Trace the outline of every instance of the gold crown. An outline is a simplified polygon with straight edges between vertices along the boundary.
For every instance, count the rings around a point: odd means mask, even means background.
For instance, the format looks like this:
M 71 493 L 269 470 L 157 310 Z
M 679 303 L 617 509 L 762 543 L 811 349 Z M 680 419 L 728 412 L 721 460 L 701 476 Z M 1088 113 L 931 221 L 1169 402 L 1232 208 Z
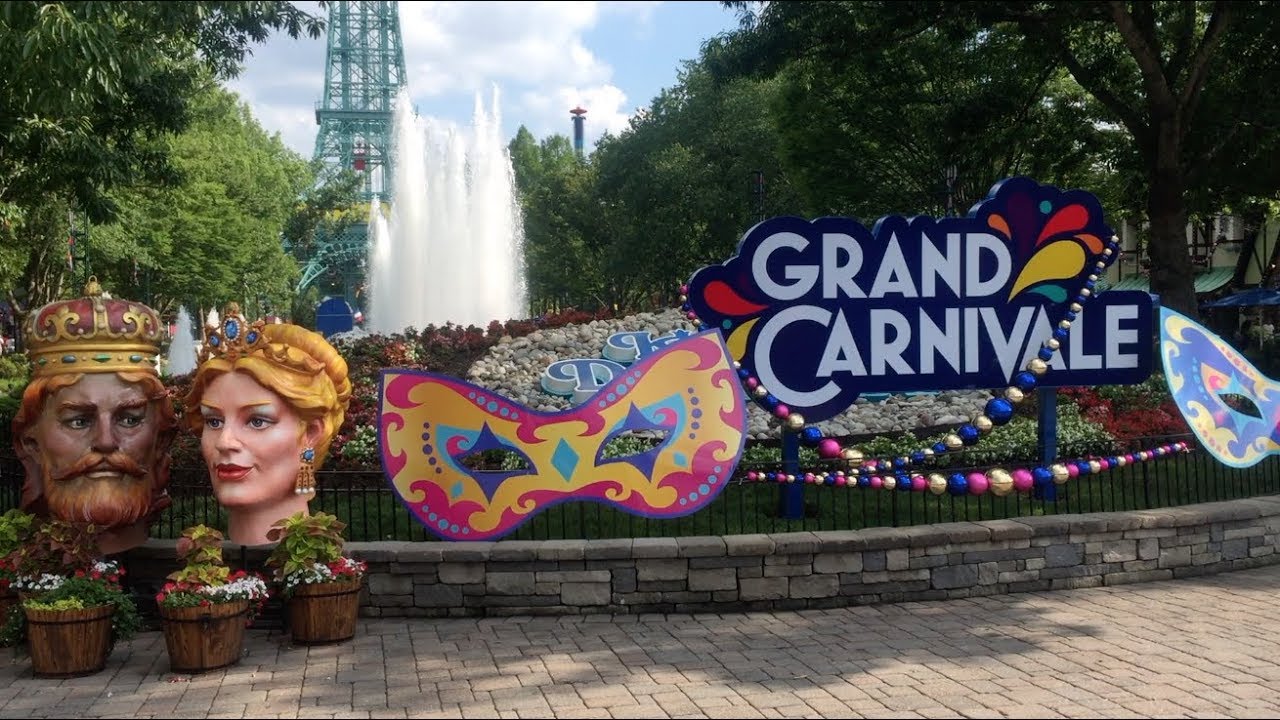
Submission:
M 90 278 L 84 289 L 84 297 L 50 303 L 28 316 L 24 323 L 23 330 L 34 377 L 45 377 L 59 374 L 140 371 L 158 374 L 155 365 L 161 342 L 161 324 L 155 311 L 141 303 L 106 297 L 94 276 Z
M 263 330 L 266 324 L 264 320 L 248 322 L 241 313 L 238 303 L 232 302 L 226 305 L 221 322 L 217 325 L 209 324 L 204 327 L 204 343 L 199 358 L 201 364 L 214 357 L 234 364 L 239 358 L 257 353 L 270 362 L 290 370 L 312 374 L 323 366 L 304 354 L 297 356 L 290 354 L 288 344 L 270 342 Z

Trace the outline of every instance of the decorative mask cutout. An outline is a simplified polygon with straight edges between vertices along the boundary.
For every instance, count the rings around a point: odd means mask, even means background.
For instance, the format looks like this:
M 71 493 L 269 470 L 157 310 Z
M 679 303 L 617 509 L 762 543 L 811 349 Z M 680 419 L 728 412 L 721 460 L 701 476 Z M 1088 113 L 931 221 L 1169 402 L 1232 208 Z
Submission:
M 747 416 L 741 387 L 722 337 L 711 330 L 673 344 L 633 366 L 577 408 L 555 413 L 538 412 L 466 381 L 432 373 L 395 369 L 383 370 L 381 378 L 379 436 L 384 473 L 412 514 L 434 533 L 446 539 L 492 540 L 512 531 L 536 513 L 561 502 L 573 500 L 604 502 L 635 515 L 658 518 L 680 517 L 703 508 L 719 493 L 734 471 L 746 438 Z M 653 448 L 625 457 L 602 458 L 605 448 L 618 436 L 641 433 L 660 440 Z M 471 470 L 460 461 L 484 450 L 497 450 L 516 459 L 517 470 L 494 472 Z
M 1206 449 L 1223 464 L 1237 468 L 1250 467 L 1271 454 L 1280 454 L 1280 383 L 1268 378 L 1218 336 L 1185 316 L 1166 308 L 1161 308 L 1161 350 L 1164 361 L 1166 382 L 1182 414 Z M 1259 413 L 1260 417 L 1235 409 L 1224 400 L 1224 395 L 1235 395 L 1247 399 Z

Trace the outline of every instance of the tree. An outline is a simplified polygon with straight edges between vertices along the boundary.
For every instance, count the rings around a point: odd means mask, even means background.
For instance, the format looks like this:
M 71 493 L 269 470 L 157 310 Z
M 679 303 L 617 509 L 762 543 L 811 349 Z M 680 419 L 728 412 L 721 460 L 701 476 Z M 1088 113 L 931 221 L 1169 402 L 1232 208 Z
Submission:
M 27 263 L 0 266 L 0 284 L 20 284 L 28 305 L 35 306 L 55 298 L 63 280 L 38 262 L 40 238 L 30 232 L 25 220 L 50 197 L 65 197 L 94 224 L 111 220 L 118 211 L 110 191 L 135 184 L 164 185 L 178 181 L 178 173 L 163 145 L 150 141 L 182 131 L 192 120 L 190 101 L 209 79 L 234 76 L 252 44 L 264 40 L 273 29 L 319 38 L 324 22 L 284 2 L 40 2 L 25 0 L 0 4 L 0 113 L 0 226 L 25 252 Z
M 869 43 L 906 47 L 933 33 L 961 30 L 970 43 L 1011 34 L 1021 38 L 1023 55 L 1035 68 L 1047 62 L 1064 71 L 1089 95 L 1080 129 L 1086 133 L 1119 129 L 1130 142 L 1108 147 L 1110 169 L 1132 168 L 1138 175 L 1117 184 L 1141 195 L 1150 224 L 1151 284 L 1166 305 L 1194 316 L 1196 305 L 1185 233 L 1189 209 L 1213 197 L 1269 196 L 1280 186 L 1274 161 L 1280 105 L 1268 85 L 1280 72 L 1274 40 L 1280 30 L 1280 7 L 1264 2 L 994 2 L 948 3 L 931 1 L 883 3 L 770 3 L 753 15 L 753 3 L 730 2 L 741 11 L 745 28 L 726 44 L 728 57 L 781 62 L 787 48 L 803 43 L 808 58 L 843 58 Z M 1027 66 L 1004 64 L 996 74 L 974 67 L 982 84 L 1001 81 L 1002 76 L 1026 74 Z M 842 10 L 858 15 L 862 24 L 823 24 L 816 19 Z M 1218 182 L 1219 191 L 1203 191 Z
M 117 222 L 95 228 L 89 249 L 95 272 L 111 281 L 107 287 L 123 296 L 141 298 L 163 313 L 175 311 L 178 304 L 206 310 L 236 299 L 247 314 L 260 315 L 264 305 L 274 308 L 287 307 L 298 273 L 297 264 L 284 251 L 279 238 L 301 192 L 313 183 L 306 161 L 263 130 L 237 96 L 214 85 L 191 101 L 197 119 L 185 132 L 165 142 L 167 153 L 183 180 L 179 185 L 159 188 L 137 186 L 113 193 L 110 199 L 118 207 Z

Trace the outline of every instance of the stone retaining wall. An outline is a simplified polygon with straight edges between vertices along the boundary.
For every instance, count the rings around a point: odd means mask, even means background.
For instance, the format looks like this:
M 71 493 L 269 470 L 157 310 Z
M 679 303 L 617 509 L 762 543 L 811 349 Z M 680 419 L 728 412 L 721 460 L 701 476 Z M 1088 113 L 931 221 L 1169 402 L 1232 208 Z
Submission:
M 1099 586 L 1177 578 L 1280 563 L 1280 495 L 1147 511 L 1028 517 L 1015 519 L 845 531 L 699 537 L 577 541 L 506 541 L 485 543 L 407 542 L 349 543 L 350 555 L 369 561 L 370 571 L 362 598 L 362 615 L 373 617 L 448 617 L 489 615 L 725 611 L 819 608 Z M 153 540 L 130 555 L 134 575 L 162 576 L 173 568 L 173 542 Z M 262 557 L 260 549 L 231 547 L 226 556 L 253 568 Z

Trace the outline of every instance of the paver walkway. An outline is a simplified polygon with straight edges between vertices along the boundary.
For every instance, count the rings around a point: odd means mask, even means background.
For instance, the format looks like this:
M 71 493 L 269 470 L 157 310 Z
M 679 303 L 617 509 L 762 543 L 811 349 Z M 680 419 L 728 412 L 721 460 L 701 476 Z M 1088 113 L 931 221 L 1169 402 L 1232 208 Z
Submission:
M 250 631 L 244 661 L 232 668 L 195 677 L 169 673 L 163 637 L 153 631 L 115 649 L 104 672 L 84 679 L 37 680 L 26 658 L 5 650 L 0 668 L 0 717 L 630 717 L 1280 717 L 1280 570 L 1279 566 L 1194 579 L 1092 589 L 819 611 L 729 614 L 439 620 L 362 620 L 355 640 L 337 647 L 293 647 L 278 632 Z

